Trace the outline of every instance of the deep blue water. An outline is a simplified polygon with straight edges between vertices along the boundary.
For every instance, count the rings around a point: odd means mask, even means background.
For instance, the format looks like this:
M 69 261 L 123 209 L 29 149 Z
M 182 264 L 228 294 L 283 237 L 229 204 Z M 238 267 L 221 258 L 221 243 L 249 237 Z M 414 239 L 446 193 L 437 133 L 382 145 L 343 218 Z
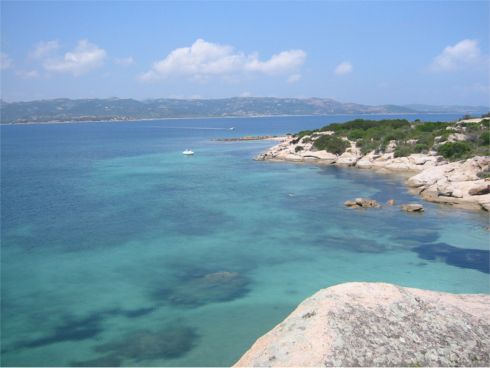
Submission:
M 249 135 L 279 134 L 320 127 L 330 122 L 348 120 L 354 116 L 222 119 L 191 119 L 156 121 L 9 126 L 1 126 L 1 364 L 23 366 L 77 365 L 94 366 L 225 366 L 234 363 L 256 339 L 284 318 L 298 303 L 321 288 L 347 281 L 385 281 L 407 286 L 461 293 L 489 293 L 489 250 L 488 215 L 425 203 L 426 213 L 413 215 L 403 213 L 396 207 L 357 212 L 343 207 L 344 200 L 365 195 L 383 202 L 393 197 L 397 202 L 421 201 L 407 192 L 402 177 L 351 169 L 253 161 L 252 157 L 273 144 L 265 141 L 228 143 L 218 142 L 213 138 Z M 411 119 L 450 120 L 458 116 L 411 116 Z M 180 152 L 189 147 L 197 153 L 187 158 Z

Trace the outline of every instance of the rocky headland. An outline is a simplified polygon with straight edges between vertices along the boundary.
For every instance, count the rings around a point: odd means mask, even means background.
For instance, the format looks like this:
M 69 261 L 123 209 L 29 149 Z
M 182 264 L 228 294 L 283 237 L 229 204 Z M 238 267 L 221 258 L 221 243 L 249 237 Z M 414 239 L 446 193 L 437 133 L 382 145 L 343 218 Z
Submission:
M 257 340 L 234 366 L 240 367 L 337 366 L 490 366 L 490 295 L 476 294 L 453 294 L 408 288 L 382 283 L 345 283 L 321 290 L 301 303 L 286 319 L 269 332 Z
M 314 163 L 411 174 L 407 182 L 408 186 L 425 200 L 475 209 L 490 211 L 490 184 L 489 119 L 474 119 L 470 122 L 464 121 L 456 123 L 410 123 L 405 120 L 375 121 L 358 120 L 341 124 L 333 124 L 317 130 L 301 132 L 292 136 L 284 137 L 283 141 L 258 156 L 256 160 L 272 160 Z

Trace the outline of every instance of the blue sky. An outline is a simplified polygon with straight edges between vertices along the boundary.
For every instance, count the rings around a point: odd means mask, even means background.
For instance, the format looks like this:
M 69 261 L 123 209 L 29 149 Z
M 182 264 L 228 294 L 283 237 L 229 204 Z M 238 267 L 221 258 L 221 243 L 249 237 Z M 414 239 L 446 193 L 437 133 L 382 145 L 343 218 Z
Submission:
M 404 104 L 415 103 L 489 105 L 489 65 L 490 3 L 473 1 L 457 2 L 443 1 L 285 2 L 278 1 L 262 2 L 129 2 L 73 2 L 17 2 L 1 1 L 1 92 L 3 100 L 12 101 L 65 97 L 74 98 L 114 97 L 143 99 L 165 97 L 188 98 L 215 98 L 236 96 L 328 97 L 342 101 L 372 104 Z

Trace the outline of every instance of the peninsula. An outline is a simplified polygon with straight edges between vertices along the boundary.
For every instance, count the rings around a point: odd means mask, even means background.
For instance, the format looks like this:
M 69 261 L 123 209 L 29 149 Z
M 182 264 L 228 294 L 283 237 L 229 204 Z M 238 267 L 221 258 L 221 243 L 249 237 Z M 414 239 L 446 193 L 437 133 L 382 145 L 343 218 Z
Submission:
M 455 123 L 410 121 L 399 119 L 374 121 L 359 119 L 339 124 L 331 124 L 319 129 L 303 131 L 291 136 L 285 137 L 283 142 L 258 155 L 257 160 L 276 160 L 298 162 L 304 162 L 397 172 L 411 172 L 416 174 L 408 179 L 407 184 L 425 200 L 476 209 L 490 210 L 490 119 L 486 114 L 483 118 L 462 120 Z

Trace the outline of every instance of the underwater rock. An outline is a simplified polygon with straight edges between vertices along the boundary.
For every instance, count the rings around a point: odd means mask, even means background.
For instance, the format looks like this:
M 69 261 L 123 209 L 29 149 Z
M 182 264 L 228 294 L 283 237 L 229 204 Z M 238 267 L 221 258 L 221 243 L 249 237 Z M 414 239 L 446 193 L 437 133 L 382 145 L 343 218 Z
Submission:
M 490 273 L 490 251 L 486 250 L 461 248 L 455 247 L 445 243 L 435 243 L 431 244 L 426 244 L 413 248 L 413 251 L 415 251 L 421 259 L 430 260 L 440 260 L 450 265 L 462 268 L 473 269 L 486 273 Z
M 64 322 L 55 328 L 52 333 L 42 337 L 28 341 L 22 342 L 17 345 L 17 348 L 35 348 L 62 342 L 71 341 L 80 341 L 92 338 L 98 335 L 103 331 L 102 322 L 106 315 L 106 311 L 99 313 L 94 313 L 86 317 L 78 319 L 70 318 L 65 318 Z
M 409 203 L 411 204 L 407 204 L 401 205 L 401 209 L 407 212 L 422 212 L 424 211 L 424 207 L 420 204 L 414 203 Z
M 73 367 L 117 367 L 121 366 L 122 362 L 123 361 L 119 358 L 113 355 L 109 355 L 98 358 L 84 361 L 80 361 L 72 362 L 70 365 Z
M 343 366 L 347 367 L 420 366 L 490 366 L 490 296 L 483 294 L 453 294 L 401 287 L 384 283 L 353 282 L 337 285 L 320 291 L 304 301 L 282 322 L 255 342 L 234 366 L 241 367 L 308 367 Z
M 396 204 L 395 200 L 393 199 L 391 199 L 387 201 L 387 205 L 390 206 L 392 206 Z
M 96 346 L 95 351 L 99 353 L 109 353 L 108 357 L 114 356 L 138 362 L 149 360 L 180 357 L 192 349 L 198 336 L 193 328 L 179 325 L 169 325 L 164 328 L 156 331 L 150 330 L 137 330 L 127 334 L 123 338 L 110 342 Z
M 182 305 L 192 307 L 196 307 L 210 303 L 229 301 L 241 297 L 249 292 L 248 286 L 249 280 L 244 276 L 236 272 L 220 271 L 201 275 L 186 276 L 170 288 L 164 288 L 159 290 L 156 294 L 157 299 L 162 299 L 171 304 L 178 305 Z

